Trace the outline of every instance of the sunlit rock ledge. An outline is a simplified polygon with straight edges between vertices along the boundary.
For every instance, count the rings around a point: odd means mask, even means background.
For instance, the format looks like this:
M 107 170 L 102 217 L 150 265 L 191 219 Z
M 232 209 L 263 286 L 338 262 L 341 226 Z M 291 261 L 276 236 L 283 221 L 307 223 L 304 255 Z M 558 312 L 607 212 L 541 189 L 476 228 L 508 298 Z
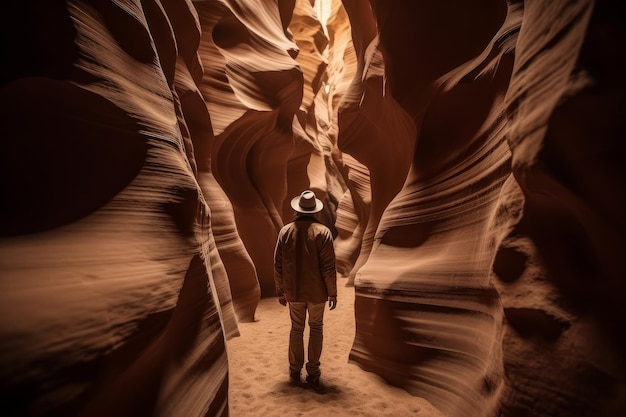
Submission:
M 624 350 L 625 287 L 621 252 L 626 245 L 623 143 L 625 36 L 623 5 L 606 1 L 418 1 L 332 0 L 323 7 L 307 0 L 230 0 L 212 1 L 135 0 L 123 2 L 66 1 L 3 3 L 3 25 L 11 40 L 3 52 L 8 61 L 2 77 L 2 206 L 0 216 L 0 369 L 5 415 L 201 416 L 229 414 L 227 340 L 238 335 L 238 321 L 253 321 L 260 297 L 273 297 L 272 257 L 277 231 L 293 216 L 288 200 L 308 187 L 326 202 L 319 219 L 334 230 L 338 269 L 355 288 L 356 335 L 349 360 L 438 407 L 446 416 L 614 416 L 626 413 Z

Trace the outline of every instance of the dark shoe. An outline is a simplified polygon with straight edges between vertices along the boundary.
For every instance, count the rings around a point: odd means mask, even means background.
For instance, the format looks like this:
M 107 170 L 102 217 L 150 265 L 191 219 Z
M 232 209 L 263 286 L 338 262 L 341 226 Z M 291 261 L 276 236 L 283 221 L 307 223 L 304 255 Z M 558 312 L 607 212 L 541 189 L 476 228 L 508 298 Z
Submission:
M 307 375 L 306 380 L 307 383 L 315 387 L 320 386 L 320 376 L 318 375 L 314 377 Z
M 294 372 L 290 372 L 289 377 L 291 382 L 295 384 L 300 384 L 300 374 L 299 372 L 295 373 Z
M 307 375 L 306 379 L 307 385 L 313 389 L 316 393 L 320 394 L 324 394 L 326 393 L 326 389 L 325 388 L 320 381 L 320 377 L 319 375 L 315 377 L 314 377 Z

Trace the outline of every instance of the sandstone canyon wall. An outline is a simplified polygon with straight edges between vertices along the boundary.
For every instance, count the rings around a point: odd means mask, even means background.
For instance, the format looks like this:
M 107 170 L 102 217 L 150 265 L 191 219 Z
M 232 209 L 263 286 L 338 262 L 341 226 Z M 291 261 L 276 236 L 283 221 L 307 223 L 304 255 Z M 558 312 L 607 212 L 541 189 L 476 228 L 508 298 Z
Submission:
M 197 13 L 190 1 L 37 1 L 2 4 L 4 55 L 12 63 L 3 75 L 2 100 L 2 239 L 0 243 L 1 280 L 0 371 L 3 416 L 49 416 L 228 415 L 228 366 L 225 342 L 238 332 L 227 274 L 212 231 L 211 206 L 224 204 L 220 199 L 206 200 L 218 193 L 206 161 L 195 158 L 209 155 L 213 133 L 205 129 L 212 124 L 198 87 L 204 74 L 198 53 L 201 34 Z M 225 234 L 233 227 L 225 217 L 216 229 Z M 244 296 L 255 289 L 244 285 Z M 245 272 L 245 256 L 238 267 Z M 233 258 L 238 253 L 223 246 Z
M 228 414 L 228 364 L 224 341 L 237 335 L 237 321 L 253 321 L 259 296 L 273 296 L 272 255 L 278 229 L 292 217 L 289 199 L 308 186 L 327 203 L 320 219 L 334 230 L 338 268 L 355 288 L 356 335 L 350 358 L 358 365 L 427 400 L 449 416 L 614 416 L 624 412 L 624 278 L 619 251 L 626 247 L 623 145 L 618 124 L 624 116 L 624 7 L 607 1 L 491 0 L 460 1 L 348 0 L 328 2 L 329 20 L 320 23 L 311 0 L 139 0 L 33 1 L 3 5 L 4 57 L 10 57 L 2 82 L 2 199 L 0 251 L 0 355 L 3 408 L 10 415 L 125 415 L 196 416 Z
M 361 94 L 347 95 L 338 109 L 338 147 L 364 164 L 368 183 L 350 184 L 352 215 L 346 221 L 338 211 L 339 238 L 353 226 L 361 241 L 340 254 L 342 267 L 356 286 L 355 312 L 357 331 L 350 359 L 431 402 L 449 416 L 482 415 L 532 416 L 617 415 L 624 412 L 624 342 L 619 330 L 623 325 L 624 274 L 618 260 L 626 238 L 618 211 L 624 208 L 624 170 L 614 156 L 623 148 L 617 124 L 624 113 L 624 90 L 614 71 L 624 64 L 624 33 L 617 27 L 624 8 L 605 2 L 480 1 L 408 2 L 371 1 L 371 14 L 367 16 L 365 2 L 343 1 L 350 19 L 359 69 L 350 89 Z

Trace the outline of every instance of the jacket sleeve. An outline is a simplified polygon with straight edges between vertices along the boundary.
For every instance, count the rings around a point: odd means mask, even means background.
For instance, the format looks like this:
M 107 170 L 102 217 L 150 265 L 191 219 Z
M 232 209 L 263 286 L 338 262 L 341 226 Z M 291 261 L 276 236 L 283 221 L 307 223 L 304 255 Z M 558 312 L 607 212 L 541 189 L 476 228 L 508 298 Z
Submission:
M 325 234 L 320 254 L 320 271 L 328 293 L 328 297 L 337 297 L 336 269 L 334 245 L 332 235 L 329 229 Z
M 281 234 L 279 234 L 276 245 L 274 253 L 274 277 L 276 293 L 280 298 L 284 293 L 283 285 L 282 268 L 282 249 Z

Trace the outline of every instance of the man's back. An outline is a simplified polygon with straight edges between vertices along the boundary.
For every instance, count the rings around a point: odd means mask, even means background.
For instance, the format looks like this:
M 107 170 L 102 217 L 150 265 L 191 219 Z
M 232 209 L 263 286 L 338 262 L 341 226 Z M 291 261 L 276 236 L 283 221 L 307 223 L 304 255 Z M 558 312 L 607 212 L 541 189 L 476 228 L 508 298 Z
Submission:
M 335 259 L 332 234 L 330 230 L 311 216 L 302 216 L 282 228 L 279 234 L 275 255 L 275 268 L 282 285 L 287 301 L 325 302 L 329 296 L 336 296 L 336 282 Z

